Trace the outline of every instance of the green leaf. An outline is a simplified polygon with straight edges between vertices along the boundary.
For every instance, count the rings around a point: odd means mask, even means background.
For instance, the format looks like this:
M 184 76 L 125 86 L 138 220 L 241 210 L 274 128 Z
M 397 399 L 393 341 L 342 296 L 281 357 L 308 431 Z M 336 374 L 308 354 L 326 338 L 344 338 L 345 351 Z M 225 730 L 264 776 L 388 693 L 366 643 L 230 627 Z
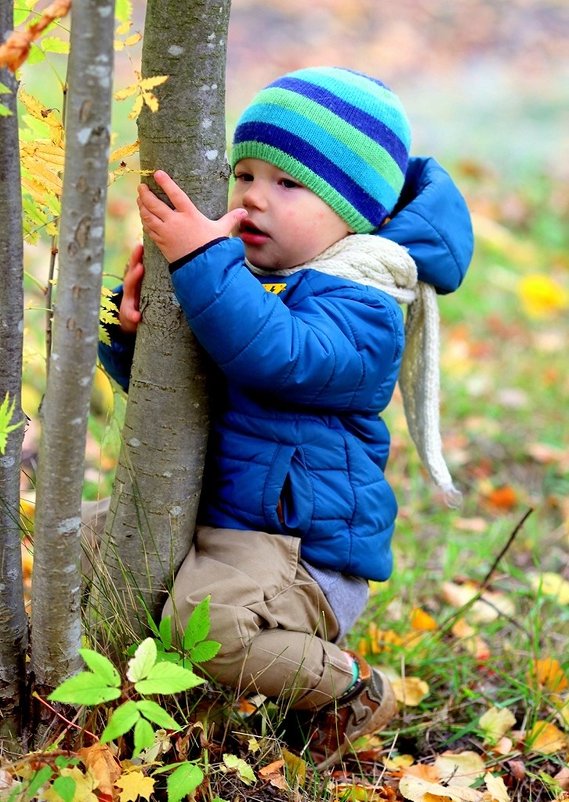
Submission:
M 223 754 L 223 762 L 227 769 L 231 770 L 236 772 L 243 783 L 247 785 L 250 785 L 256 782 L 256 779 L 253 771 L 249 765 L 243 760 L 232 754 Z
M 157 649 L 156 644 L 152 638 L 147 638 L 139 645 L 135 652 L 134 656 L 128 663 L 127 677 L 132 683 L 146 678 L 156 662 L 157 654 Z
M 91 649 L 84 648 L 79 650 L 79 653 L 90 670 L 104 681 L 106 685 L 119 687 L 121 682 L 120 675 L 110 660 L 103 655 Z
M 12 89 L 2 82 L 0 80 L 0 94 L 12 94 Z
M 208 595 L 196 606 L 189 619 L 183 635 L 183 647 L 187 652 L 191 651 L 199 641 L 203 640 L 207 637 L 210 627 L 210 616 L 209 609 L 211 596 Z
M 41 49 L 45 52 L 60 54 L 68 54 L 70 49 L 69 43 L 58 37 L 50 36 L 52 37 L 44 37 L 40 42 Z
M 164 729 L 171 730 L 178 730 L 181 728 L 174 719 L 158 704 L 151 700 L 142 700 L 135 703 L 137 708 L 143 716 Z
M 115 9 L 115 14 L 117 21 L 122 22 L 126 22 L 132 18 L 132 4 L 131 0 L 116 0 Z
M 202 782 L 204 778 L 202 770 L 194 763 L 186 762 L 177 767 L 167 779 L 167 794 L 168 802 L 178 802 L 195 791 Z
M 149 628 L 156 637 L 156 638 L 160 638 L 160 634 L 159 629 L 151 615 L 149 611 L 146 611 L 147 623 Z M 103 298 L 101 302 L 102 308 L 104 304 L 110 300 Z M 115 309 L 116 312 L 116 306 Z
M 28 57 L 26 61 L 27 64 L 30 65 L 39 63 L 45 60 L 45 55 L 38 45 L 34 43 L 30 49 Z
M 135 683 L 135 689 L 142 694 L 172 694 L 184 691 L 203 683 L 205 681 L 196 675 L 190 670 L 168 662 L 160 662 L 151 669 L 146 678 Z
M 90 672 L 81 672 L 60 684 L 47 698 L 51 701 L 57 701 L 71 704 L 92 706 L 118 698 L 122 691 L 115 687 L 110 687 L 102 681 L 100 677 Z
M 0 454 L 4 454 L 6 449 L 8 434 L 23 425 L 23 419 L 16 423 L 11 423 L 14 417 L 15 399 L 10 402 L 9 393 L 7 392 L 3 401 L 0 405 Z
M 9 108 L 4 105 L 0 103 L 0 117 L 4 117 L 11 116 L 12 112 Z
M 159 635 L 163 645 L 166 650 L 170 649 L 172 645 L 172 620 L 170 616 L 167 616 L 160 621 Z
M 133 758 L 138 756 L 142 750 L 151 746 L 154 742 L 155 733 L 153 728 L 149 722 L 143 718 L 139 718 L 134 729 L 134 745 Z
M 191 650 L 189 655 L 192 662 L 197 663 L 207 662 L 215 657 L 221 648 L 221 644 L 218 641 L 203 641 L 199 643 Z
M 76 783 L 72 777 L 68 776 L 58 776 L 52 784 L 52 789 L 66 802 L 72 802 L 75 795 Z
M 51 767 L 47 766 L 43 766 L 31 779 L 29 784 L 25 789 L 25 798 L 30 799 L 34 799 L 38 791 L 46 782 L 50 780 L 53 774 Z
M 140 714 L 138 710 L 137 705 L 134 701 L 127 701 L 116 709 L 112 714 L 110 719 L 101 736 L 101 742 L 106 743 L 119 737 L 129 731 L 137 722 L 140 718 Z

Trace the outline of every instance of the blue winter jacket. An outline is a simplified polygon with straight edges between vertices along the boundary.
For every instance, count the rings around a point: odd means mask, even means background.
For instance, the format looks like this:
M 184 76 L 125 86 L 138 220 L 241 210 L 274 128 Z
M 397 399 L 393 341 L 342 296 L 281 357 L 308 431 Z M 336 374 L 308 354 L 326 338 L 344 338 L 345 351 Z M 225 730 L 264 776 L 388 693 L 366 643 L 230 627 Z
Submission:
M 391 541 L 397 510 L 394 494 L 384 476 L 389 450 L 389 433 L 380 415 L 391 398 L 398 375 L 404 344 L 403 316 L 394 299 L 379 290 L 305 268 L 289 276 L 255 276 L 245 267 L 243 245 L 239 239 L 220 239 L 170 266 L 174 289 L 191 329 L 214 363 L 213 415 L 199 521 L 217 527 L 258 530 L 301 537 L 301 557 L 312 564 L 371 579 L 385 580 L 392 571 Z M 420 275 L 445 293 L 458 288 L 472 255 L 472 234 L 467 206 L 447 173 L 433 159 L 413 159 L 400 207 L 380 233 L 407 247 L 417 262 Z M 111 346 L 100 345 L 100 359 L 113 377 L 127 389 L 134 338 L 116 334 Z

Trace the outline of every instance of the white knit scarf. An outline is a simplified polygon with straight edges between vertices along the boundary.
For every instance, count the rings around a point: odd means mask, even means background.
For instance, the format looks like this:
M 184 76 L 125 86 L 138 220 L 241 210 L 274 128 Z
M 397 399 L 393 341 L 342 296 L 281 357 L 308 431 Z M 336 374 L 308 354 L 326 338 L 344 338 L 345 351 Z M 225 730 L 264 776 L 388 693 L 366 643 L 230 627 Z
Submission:
M 347 235 L 310 262 L 290 270 L 270 271 L 262 270 L 247 262 L 249 269 L 256 274 L 286 276 L 307 268 L 376 288 L 392 296 L 399 303 L 408 305 L 405 327 L 406 342 L 399 380 L 408 428 L 419 454 L 433 481 L 442 490 L 448 507 L 458 507 L 462 499 L 461 493 L 455 488 L 443 455 L 439 424 L 439 394 L 440 384 L 439 361 L 439 316 L 436 292 L 432 286 L 417 280 L 417 266 L 405 248 L 379 235 Z

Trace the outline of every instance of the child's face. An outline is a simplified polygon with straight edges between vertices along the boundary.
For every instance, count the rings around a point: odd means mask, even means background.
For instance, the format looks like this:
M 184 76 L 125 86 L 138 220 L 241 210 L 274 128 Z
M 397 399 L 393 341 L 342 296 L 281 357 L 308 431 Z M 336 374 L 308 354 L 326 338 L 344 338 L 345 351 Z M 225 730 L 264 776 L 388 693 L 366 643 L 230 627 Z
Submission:
M 350 232 L 348 226 L 329 206 L 310 190 L 270 163 L 258 159 L 250 158 L 240 161 L 235 168 L 235 183 L 230 198 L 229 209 L 244 208 L 249 214 L 241 223 L 237 234 L 244 243 L 247 257 L 252 264 L 263 269 L 288 269 L 308 262 Z

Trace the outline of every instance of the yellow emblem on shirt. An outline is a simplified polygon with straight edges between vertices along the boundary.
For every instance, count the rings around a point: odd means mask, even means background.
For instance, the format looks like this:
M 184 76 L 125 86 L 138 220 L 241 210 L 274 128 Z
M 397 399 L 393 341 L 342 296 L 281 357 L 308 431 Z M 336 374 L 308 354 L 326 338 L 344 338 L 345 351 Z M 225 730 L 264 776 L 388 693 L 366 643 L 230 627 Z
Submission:
M 286 283 L 264 283 L 263 285 L 266 291 L 278 295 L 286 289 L 287 285 Z

